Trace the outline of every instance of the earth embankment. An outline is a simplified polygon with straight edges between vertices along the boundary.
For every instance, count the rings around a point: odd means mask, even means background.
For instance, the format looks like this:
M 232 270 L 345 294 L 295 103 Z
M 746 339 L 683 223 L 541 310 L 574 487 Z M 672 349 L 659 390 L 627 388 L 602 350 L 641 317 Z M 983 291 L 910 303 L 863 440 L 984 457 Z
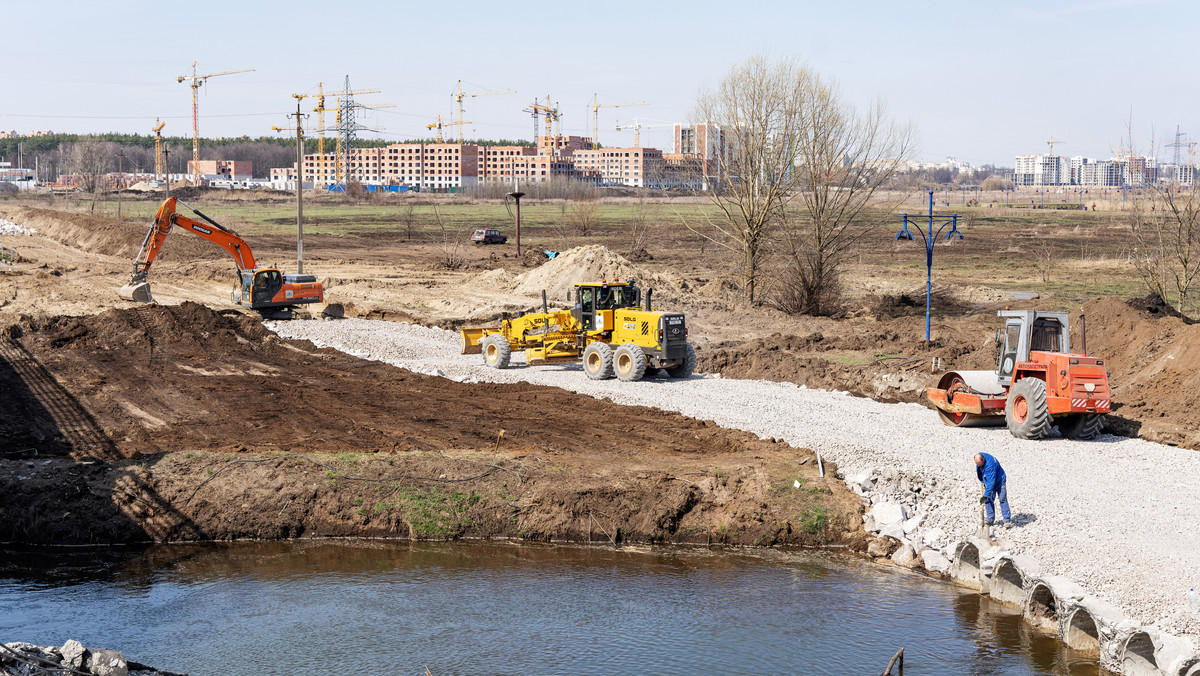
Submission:
M 188 304 L 102 312 L 92 317 L 27 318 L 6 328 L 0 347 L 0 406 L 9 411 L 0 438 L 0 473 L 8 489 L 0 499 L 0 540 L 62 543 L 328 536 L 451 537 L 522 537 L 559 540 L 826 544 L 861 538 L 860 502 L 833 479 L 821 479 L 808 451 L 669 412 L 618 405 L 554 388 L 522 384 L 456 383 L 275 336 L 252 317 Z

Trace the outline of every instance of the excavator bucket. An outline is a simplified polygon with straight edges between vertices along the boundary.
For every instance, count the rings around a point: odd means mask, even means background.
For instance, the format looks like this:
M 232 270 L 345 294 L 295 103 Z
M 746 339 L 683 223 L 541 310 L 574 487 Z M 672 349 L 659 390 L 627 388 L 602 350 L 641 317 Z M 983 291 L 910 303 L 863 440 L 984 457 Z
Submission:
M 488 335 L 488 330 L 484 328 L 465 328 L 460 330 L 462 337 L 462 350 L 461 354 L 481 354 L 482 352 L 480 341 Z
M 143 281 L 142 282 L 130 283 L 123 286 L 118 290 L 118 296 L 124 300 L 141 303 L 153 303 L 154 301 L 151 294 L 150 283 Z

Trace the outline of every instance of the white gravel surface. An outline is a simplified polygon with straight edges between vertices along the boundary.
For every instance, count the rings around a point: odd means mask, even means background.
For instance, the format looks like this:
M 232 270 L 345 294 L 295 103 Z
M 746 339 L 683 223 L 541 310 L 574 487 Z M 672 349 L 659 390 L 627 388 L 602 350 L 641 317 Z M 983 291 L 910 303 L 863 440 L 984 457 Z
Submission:
M 410 370 L 464 382 L 526 382 L 557 387 L 624 404 L 658 407 L 815 450 L 837 462 L 843 474 L 870 473 L 900 477 L 923 488 L 919 496 L 904 495 L 910 516 L 923 514 L 922 533 L 941 528 L 951 542 L 973 535 L 979 524 L 978 486 L 971 457 L 980 450 L 997 456 L 1007 473 L 1009 499 L 1018 526 L 1003 533 L 1009 552 L 1030 555 L 1041 563 L 1043 573 L 1069 577 L 1091 593 L 1122 608 L 1131 619 L 1192 640 L 1200 646 L 1200 615 L 1188 613 L 1186 595 L 1190 586 L 1200 588 L 1200 453 L 1133 439 L 1109 436 L 1079 443 L 1056 436 L 1039 441 L 1016 440 L 1003 428 L 956 429 L 942 425 L 933 411 L 915 404 L 885 404 L 839 392 L 808 389 L 791 384 L 699 376 L 684 380 L 657 378 L 640 382 L 590 381 L 576 365 L 528 367 L 516 352 L 509 370 L 495 370 L 484 366 L 480 355 L 461 355 L 459 333 L 401 323 L 350 319 L 337 321 L 278 322 L 267 325 L 283 337 L 305 339 L 364 358 L 382 361 Z
M 34 235 L 37 231 L 34 229 L 25 227 L 0 217 L 0 234 L 5 235 Z

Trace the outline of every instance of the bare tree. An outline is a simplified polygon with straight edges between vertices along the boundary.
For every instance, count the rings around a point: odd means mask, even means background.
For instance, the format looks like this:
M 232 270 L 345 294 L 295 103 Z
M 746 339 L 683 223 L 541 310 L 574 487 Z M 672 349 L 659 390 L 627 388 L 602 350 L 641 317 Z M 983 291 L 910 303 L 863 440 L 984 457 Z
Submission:
M 1200 189 L 1193 185 L 1156 187 L 1150 192 L 1149 199 L 1134 200 L 1128 221 L 1133 240 L 1132 260 L 1148 291 L 1184 315 L 1193 318 L 1200 316 L 1200 217 Z
M 760 278 L 762 254 L 783 225 L 789 259 L 788 274 L 799 275 L 799 290 L 816 298 L 834 281 L 845 256 L 863 230 L 861 216 L 878 187 L 894 175 L 910 151 L 912 130 L 891 124 L 882 105 L 877 103 L 861 116 L 841 98 L 837 90 L 809 70 L 792 61 L 771 62 L 758 55 L 734 67 L 714 89 L 700 93 L 694 116 L 697 122 L 709 124 L 708 138 L 719 138 L 718 168 L 708 194 L 717 208 L 717 214 L 695 222 L 684 221 L 689 228 L 739 256 L 744 300 L 754 303 Z M 789 216 L 788 205 L 797 196 L 801 196 L 803 217 Z M 821 310 L 819 302 L 802 304 L 808 311 Z
M 635 206 L 631 215 L 625 222 L 624 234 L 626 242 L 626 254 L 630 259 L 639 261 L 649 258 L 648 248 L 651 244 L 651 239 L 654 229 L 654 225 L 650 217 L 650 209 L 644 198 L 639 200 Z
M 442 256 L 438 263 L 445 269 L 451 270 L 461 268 L 464 263 L 461 251 L 463 236 L 461 229 L 453 224 L 448 227 L 442 218 L 435 203 L 432 210 L 439 226 L 440 233 L 439 244 Z
M 105 188 L 105 176 L 109 169 L 112 155 L 105 146 L 110 144 L 103 143 L 91 138 L 86 138 L 75 143 L 70 155 L 69 165 L 72 172 L 78 175 L 80 179 L 80 186 L 83 190 L 92 193 L 91 208 L 93 214 L 98 193 Z
M 400 220 L 404 227 L 406 235 L 406 240 L 411 240 L 413 235 L 413 230 L 415 223 L 415 204 L 408 202 L 400 209 Z
M 566 208 L 566 218 L 576 234 L 581 237 L 588 237 L 593 233 L 599 221 L 598 204 L 594 199 L 582 199 L 571 202 Z
M 804 80 L 805 87 L 801 113 L 802 129 L 794 140 L 794 160 L 799 208 L 785 219 L 784 237 L 787 245 L 787 262 L 779 288 L 790 291 L 776 297 L 776 305 L 788 311 L 816 315 L 832 313 L 840 303 L 840 275 L 848 259 L 872 230 L 891 217 L 894 205 L 879 203 L 880 188 L 891 181 L 911 154 L 914 143 L 913 127 L 894 123 L 879 100 L 861 113 L 843 99 L 835 87 L 813 75 Z M 903 193 L 897 193 L 893 199 L 903 199 Z

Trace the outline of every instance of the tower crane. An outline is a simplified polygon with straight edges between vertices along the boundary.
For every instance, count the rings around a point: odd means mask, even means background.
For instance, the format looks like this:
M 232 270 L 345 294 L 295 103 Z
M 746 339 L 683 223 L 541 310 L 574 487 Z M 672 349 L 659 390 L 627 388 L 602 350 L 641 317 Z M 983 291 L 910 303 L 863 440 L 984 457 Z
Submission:
M 598 104 L 598 94 L 594 93 L 593 100 L 590 105 L 593 115 L 593 129 L 592 150 L 599 149 L 598 134 L 598 109 L 605 107 L 610 107 L 617 108 L 623 106 L 642 106 L 651 105 L 647 102 L 624 103 Z
M 457 106 L 457 114 L 456 121 L 453 123 L 459 127 L 457 140 L 460 145 L 464 142 L 463 131 L 465 125 L 472 123 L 464 121 L 464 114 L 463 99 L 469 97 L 516 93 L 516 90 L 511 89 L 476 92 L 464 92 L 462 88 L 462 80 L 458 80 L 455 92 L 451 94 Z
M 675 126 L 672 124 L 659 124 L 653 125 L 640 123 L 639 118 L 635 117 L 632 124 L 624 125 L 620 125 L 618 120 L 615 130 L 634 129 L 634 147 L 641 147 L 640 140 L 640 131 L 643 127 L 648 129 L 653 128 Z
M 546 154 L 552 154 L 552 150 L 555 146 L 552 134 L 552 123 L 560 121 L 562 115 L 557 106 L 550 107 L 550 96 L 547 95 L 545 105 L 541 105 L 536 100 L 527 108 L 522 111 L 530 113 L 533 118 L 534 139 L 536 142 L 539 114 L 544 115 L 545 119 L 545 136 Z
M 162 150 L 162 138 L 161 131 L 166 124 L 156 117 L 156 125 L 151 129 L 155 134 L 155 170 L 156 176 L 163 174 L 164 164 Z
M 198 118 L 198 88 L 204 84 L 208 78 L 213 77 L 254 71 L 253 68 L 197 75 L 196 68 L 199 63 L 194 61 L 192 65 L 192 74 L 177 76 L 177 82 L 182 83 L 186 80 L 190 82 L 190 86 L 192 90 L 193 110 L 193 183 L 198 186 L 199 180 L 198 149 L 199 145 Z
M 1046 143 L 1048 144 L 1049 148 L 1049 154 L 1053 155 L 1053 147 L 1055 143 L 1061 144 L 1066 142 L 1054 139 L 1052 136 Z
M 443 143 L 443 138 L 442 129 L 446 126 L 459 126 L 459 135 L 461 140 L 463 126 L 465 125 L 474 124 L 470 121 L 457 121 L 446 123 L 442 123 L 442 117 L 439 113 L 437 122 L 429 124 L 425 126 L 428 129 L 436 129 L 436 143 Z
M 324 155 L 324 149 L 325 133 L 324 114 L 328 109 L 325 104 L 325 93 L 323 90 L 323 82 L 319 82 L 317 86 L 318 91 L 315 96 L 317 99 L 317 104 L 312 110 L 317 113 L 318 137 L 318 155 Z M 351 95 L 376 94 L 382 91 L 378 89 L 355 89 L 347 92 L 343 91 L 338 93 L 342 95 Z

